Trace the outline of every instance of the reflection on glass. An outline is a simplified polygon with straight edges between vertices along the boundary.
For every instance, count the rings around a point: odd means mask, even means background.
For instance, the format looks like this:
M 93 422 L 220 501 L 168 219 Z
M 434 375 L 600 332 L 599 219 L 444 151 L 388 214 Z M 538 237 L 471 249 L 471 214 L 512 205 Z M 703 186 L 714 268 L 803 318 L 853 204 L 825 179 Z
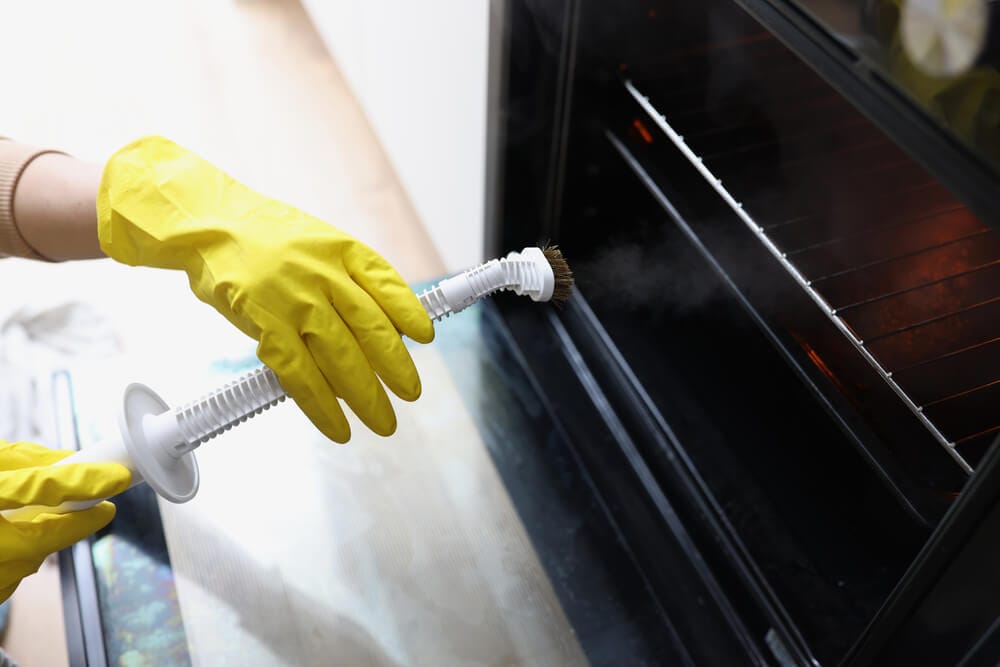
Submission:
M 866 62 L 912 99 L 967 146 L 1000 168 L 1000 80 L 995 53 L 1000 46 L 996 28 L 998 11 L 995 3 L 978 0 L 795 0 L 840 40 L 861 54 Z

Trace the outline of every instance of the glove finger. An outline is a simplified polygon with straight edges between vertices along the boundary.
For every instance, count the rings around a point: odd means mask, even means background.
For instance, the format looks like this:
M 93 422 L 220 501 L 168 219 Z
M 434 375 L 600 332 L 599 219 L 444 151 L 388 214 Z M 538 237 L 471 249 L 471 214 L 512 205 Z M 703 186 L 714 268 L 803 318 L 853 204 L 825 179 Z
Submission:
M 388 436 L 395 432 L 396 424 L 395 414 L 387 396 L 371 364 L 348 327 L 331 305 L 314 307 L 302 332 L 302 338 L 312 357 L 329 384 L 366 426 L 379 435 Z
M 56 506 L 66 501 L 89 500 L 109 497 L 124 491 L 131 483 L 131 472 L 123 466 L 115 463 L 74 463 L 65 465 L 24 468 L 3 473 L 0 495 L 0 510 L 32 505 Z
M 24 578 L 38 571 L 44 561 L 44 556 L 22 560 L 8 561 L 4 560 L 2 569 L 3 573 L 0 579 L 0 584 L 3 588 L 0 591 L 0 601 L 5 599 L 3 593 L 9 590 L 11 594 Z
M 284 327 L 278 330 L 268 329 L 262 332 L 257 350 L 258 358 L 276 374 L 282 387 L 325 436 L 338 443 L 346 443 L 350 438 L 350 428 L 335 393 L 313 360 L 310 352 L 296 333 Z
M 29 467 L 51 465 L 74 453 L 68 450 L 56 450 L 38 444 L 25 442 L 0 443 L 0 471 L 6 471 Z
M 358 243 L 345 259 L 345 265 L 351 278 L 366 291 L 386 314 L 400 332 L 414 340 L 421 343 L 430 343 L 434 337 L 433 323 L 416 295 L 390 264 L 373 250 Z
M 4 587 L 0 583 L 0 603 L 4 602 L 10 598 L 16 590 L 19 584 L 21 579 L 19 577 L 15 582 L 11 584 Z
M 368 293 L 345 277 L 341 284 L 331 284 L 331 293 L 336 296 L 335 306 L 337 313 L 348 326 L 366 358 L 376 373 L 395 394 L 408 401 L 413 401 L 420 397 L 421 387 L 418 372 L 403 340 L 384 312 Z
M 10 523 L 7 525 L 18 533 L 18 539 L 12 540 L 13 544 L 6 545 L 4 556 L 10 560 L 27 560 L 41 558 L 65 548 L 103 528 L 114 518 L 116 510 L 114 504 L 106 501 L 86 510 L 61 514 L 41 514 L 28 521 Z

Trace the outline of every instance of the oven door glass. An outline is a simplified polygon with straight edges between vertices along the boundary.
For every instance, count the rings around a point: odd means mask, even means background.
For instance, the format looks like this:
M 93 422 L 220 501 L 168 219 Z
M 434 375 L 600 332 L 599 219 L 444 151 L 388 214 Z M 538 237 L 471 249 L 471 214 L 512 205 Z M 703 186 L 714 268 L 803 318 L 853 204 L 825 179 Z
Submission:
M 862 57 L 864 63 L 920 107 L 937 123 L 996 170 L 1000 167 L 1000 72 L 997 68 L 1000 37 L 997 4 L 986 0 L 964 0 L 957 2 L 942 2 L 938 0 L 792 0 L 795 4 L 816 20 L 842 44 Z

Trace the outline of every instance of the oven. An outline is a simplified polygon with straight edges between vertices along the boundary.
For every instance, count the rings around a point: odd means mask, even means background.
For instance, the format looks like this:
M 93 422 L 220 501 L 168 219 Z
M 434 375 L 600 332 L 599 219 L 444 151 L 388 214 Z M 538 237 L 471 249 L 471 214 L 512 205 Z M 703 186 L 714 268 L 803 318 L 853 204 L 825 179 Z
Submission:
M 996 664 L 1000 655 L 1000 577 L 994 565 L 1000 537 L 1000 89 L 995 57 L 996 3 L 981 3 L 979 40 L 963 62 L 933 53 L 905 1 L 741 0 L 672 1 L 512 0 L 494 4 L 487 256 L 542 241 L 560 245 L 575 272 L 578 289 L 563 309 L 539 310 L 502 297 L 497 306 L 520 360 L 572 448 L 572 457 L 644 583 L 667 664 Z

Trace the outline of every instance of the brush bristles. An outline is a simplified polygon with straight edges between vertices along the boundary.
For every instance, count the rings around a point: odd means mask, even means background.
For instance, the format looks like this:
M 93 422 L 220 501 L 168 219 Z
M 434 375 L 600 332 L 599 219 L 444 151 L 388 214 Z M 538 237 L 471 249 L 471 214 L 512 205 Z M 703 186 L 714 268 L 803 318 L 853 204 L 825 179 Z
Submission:
M 554 288 L 552 296 L 550 300 L 557 305 L 560 305 L 568 300 L 571 294 L 574 283 L 574 279 L 573 274 L 561 252 L 557 246 L 547 246 L 543 248 L 543 253 L 552 268 L 554 276 Z

